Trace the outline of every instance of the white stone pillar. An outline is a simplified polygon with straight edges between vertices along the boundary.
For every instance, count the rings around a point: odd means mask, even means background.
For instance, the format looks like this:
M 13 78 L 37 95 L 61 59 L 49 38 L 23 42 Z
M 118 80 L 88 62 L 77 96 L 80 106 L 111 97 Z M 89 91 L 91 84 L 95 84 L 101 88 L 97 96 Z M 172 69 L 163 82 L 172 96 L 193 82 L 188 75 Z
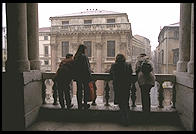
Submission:
M 188 64 L 188 73 L 193 74 L 194 74 L 194 3 L 192 4 L 191 15 L 191 45 L 190 52 L 191 50 L 190 56 L 190 60 Z
M 189 62 L 190 56 L 190 35 L 191 19 L 191 3 L 184 3 L 180 4 L 180 26 L 179 33 L 180 31 L 179 39 L 180 37 L 179 46 L 179 60 L 177 64 L 177 71 L 180 72 L 186 72 L 187 70 L 187 63 Z
M 40 70 L 39 52 L 39 46 L 38 29 L 38 3 L 27 3 L 27 27 L 28 43 L 28 56 L 30 63 L 30 69 L 33 70 Z
M 7 23 L 8 47 L 8 57 L 6 65 L 6 71 L 24 72 L 30 70 L 30 65 L 28 59 L 27 40 L 27 21 L 26 8 L 26 4 L 24 3 L 6 3 L 6 11 Z
M 56 72 L 57 70 L 57 61 L 58 63 L 57 56 L 57 45 L 55 44 L 51 44 L 51 70 L 52 72 Z
M 101 73 L 102 71 L 102 47 L 101 43 L 97 43 L 95 44 L 97 52 L 96 59 L 96 73 Z

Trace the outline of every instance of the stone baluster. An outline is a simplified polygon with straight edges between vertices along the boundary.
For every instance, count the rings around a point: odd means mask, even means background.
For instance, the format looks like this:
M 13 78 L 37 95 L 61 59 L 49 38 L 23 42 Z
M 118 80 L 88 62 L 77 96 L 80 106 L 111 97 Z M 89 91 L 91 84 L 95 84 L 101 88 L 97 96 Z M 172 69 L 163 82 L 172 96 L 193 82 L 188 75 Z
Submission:
M 159 92 L 158 96 L 159 106 L 157 107 L 162 108 L 163 108 L 163 102 L 164 98 L 163 93 L 164 92 L 163 89 L 164 91 L 163 86 L 163 82 L 158 83 L 160 84 L 160 86 L 158 90 L 158 94 Z
M 45 97 L 46 99 L 46 90 L 45 79 L 42 79 L 42 104 L 46 104 Z
M 57 105 L 58 104 L 57 101 L 57 84 L 55 80 L 53 79 L 52 78 L 53 83 L 54 83 L 52 87 L 53 93 L 53 98 L 54 100 L 53 105 Z
M 110 90 L 109 86 L 109 82 L 110 81 L 106 80 L 106 84 L 105 91 L 106 92 L 105 96 L 106 102 L 105 106 L 109 106 L 109 102 L 108 104 L 109 100 L 109 96 L 110 98 L 109 94 L 109 90 Z

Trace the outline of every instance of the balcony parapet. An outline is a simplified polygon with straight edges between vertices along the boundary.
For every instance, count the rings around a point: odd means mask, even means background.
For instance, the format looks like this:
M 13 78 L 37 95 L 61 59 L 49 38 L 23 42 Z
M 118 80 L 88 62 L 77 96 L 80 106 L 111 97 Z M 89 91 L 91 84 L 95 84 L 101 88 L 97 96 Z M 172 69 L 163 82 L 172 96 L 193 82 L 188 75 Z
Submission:
M 164 93 L 167 91 L 164 89 L 170 89 L 168 90 L 172 91 L 171 100 L 171 107 L 174 108 L 175 108 L 176 96 L 176 91 L 175 86 L 176 80 L 176 76 L 171 74 L 155 74 L 156 80 L 157 81 L 159 86 L 157 87 L 158 89 L 158 100 L 159 104 L 158 107 L 160 108 L 164 108 L 163 102 L 164 100 Z M 57 104 L 57 92 L 54 79 L 55 73 L 56 72 L 45 72 L 43 73 L 42 74 L 42 79 L 43 83 L 42 90 L 42 94 L 43 104 L 46 104 L 46 95 L 47 95 L 46 91 L 46 87 L 45 80 L 50 79 L 52 79 L 53 83 L 54 83 L 52 87 L 52 95 L 49 96 L 54 98 L 53 104 Z M 105 93 L 105 98 L 106 102 L 105 106 L 109 106 L 109 100 L 110 96 L 109 92 L 110 90 L 109 83 L 112 79 L 111 75 L 108 73 L 92 73 L 92 79 L 97 80 L 103 80 L 105 83 L 104 91 Z M 135 73 L 133 73 L 130 77 L 132 80 L 132 86 L 130 87 L 131 91 L 130 95 L 132 102 L 132 107 L 136 107 L 135 100 L 136 102 L 136 87 L 135 85 L 137 81 L 137 78 Z M 164 82 L 171 82 L 171 85 L 173 86 L 164 87 Z
M 116 23 L 112 24 L 93 24 L 77 25 L 56 25 L 51 27 L 51 34 L 62 33 L 79 33 L 83 32 L 81 33 L 90 32 L 109 32 L 114 31 L 112 32 L 117 31 L 125 31 L 130 32 L 131 30 L 131 28 L 130 23 Z

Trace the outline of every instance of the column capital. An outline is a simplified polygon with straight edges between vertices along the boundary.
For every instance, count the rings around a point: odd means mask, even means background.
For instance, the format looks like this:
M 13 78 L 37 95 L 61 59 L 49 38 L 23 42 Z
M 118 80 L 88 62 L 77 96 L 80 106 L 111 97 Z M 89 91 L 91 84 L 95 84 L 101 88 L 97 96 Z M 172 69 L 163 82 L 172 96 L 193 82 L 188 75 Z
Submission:
M 96 48 L 98 49 L 102 49 L 103 45 L 104 44 L 99 43 L 95 43 Z

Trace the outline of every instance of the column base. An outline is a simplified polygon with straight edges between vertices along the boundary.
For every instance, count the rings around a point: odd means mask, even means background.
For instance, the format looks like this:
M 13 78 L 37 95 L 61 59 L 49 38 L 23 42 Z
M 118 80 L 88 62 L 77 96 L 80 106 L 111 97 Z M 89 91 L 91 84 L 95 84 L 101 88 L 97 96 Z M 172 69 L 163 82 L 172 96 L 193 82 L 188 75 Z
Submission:
M 189 62 L 185 61 L 178 61 L 177 64 L 177 72 L 187 72 L 187 63 Z
M 30 71 L 30 64 L 28 60 L 18 60 L 14 62 L 8 61 L 6 63 L 6 71 L 23 72 L 28 71 L 26 72 Z
M 40 61 L 38 60 L 30 60 L 30 69 L 33 70 L 40 70 Z
M 191 61 L 187 63 L 189 64 L 187 66 L 188 70 L 189 75 L 190 74 L 194 74 L 194 63 L 195 62 Z

